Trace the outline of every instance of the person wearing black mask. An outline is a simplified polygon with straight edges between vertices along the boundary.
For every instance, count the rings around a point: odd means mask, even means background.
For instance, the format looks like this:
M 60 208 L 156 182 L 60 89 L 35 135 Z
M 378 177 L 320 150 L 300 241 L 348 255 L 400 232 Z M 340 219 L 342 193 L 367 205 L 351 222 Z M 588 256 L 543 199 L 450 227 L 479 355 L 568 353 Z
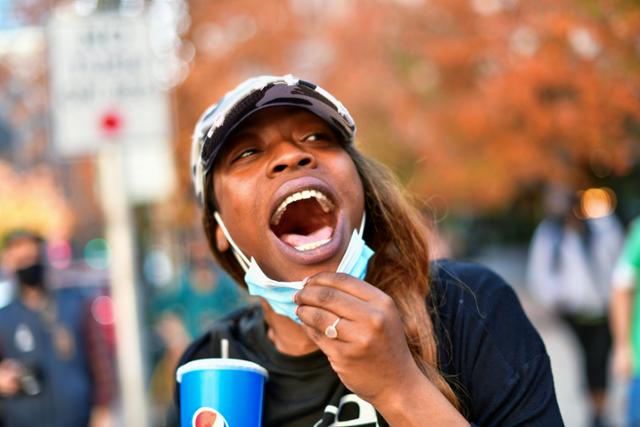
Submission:
M 44 267 L 40 261 L 36 261 L 36 262 L 23 268 L 21 268 L 15 271 L 16 277 L 18 281 L 26 287 L 34 289 L 43 289 L 43 285 Z
M 31 425 L 54 427 L 94 427 L 108 425 L 109 412 L 108 408 L 112 395 L 112 374 L 109 363 L 104 356 L 106 345 L 102 339 L 100 327 L 91 314 L 89 300 L 72 289 L 49 289 L 47 285 L 43 239 L 32 233 L 20 231 L 10 234 L 3 245 L 2 266 L 5 271 L 14 277 L 17 286 L 16 299 L 0 311 L 0 404 L 2 408 L 0 425 L 4 427 L 21 427 Z

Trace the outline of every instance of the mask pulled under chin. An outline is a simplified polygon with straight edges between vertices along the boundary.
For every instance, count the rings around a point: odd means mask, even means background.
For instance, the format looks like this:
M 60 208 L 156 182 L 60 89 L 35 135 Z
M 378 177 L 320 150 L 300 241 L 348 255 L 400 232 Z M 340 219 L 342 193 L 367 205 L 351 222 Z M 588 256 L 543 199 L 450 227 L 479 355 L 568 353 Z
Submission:
M 250 294 L 264 298 L 271 306 L 276 313 L 290 318 L 297 322 L 301 323 L 295 312 L 297 306 L 292 300 L 293 295 L 303 287 L 303 281 L 284 282 L 271 279 L 264 273 L 253 257 L 249 260 L 236 245 L 227 230 L 219 214 L 215 211 L 214 216 L 230 244 L 234 255 L 245 272 L 244 278 Z M 348 274 L 361 280 L 366 276 L 368 262 L 375 252 L 367 246 L 362 237 L 365 223 L 364 214 L 359 231 L 354 229 L 348 246 L 336 272 Z
M 44 287 L 44 268 L 43 264 L 39 263 L 35 263 L 33 264 L 16 270 L 15 273 L 17 279 L 20 284 L 31 287 Z

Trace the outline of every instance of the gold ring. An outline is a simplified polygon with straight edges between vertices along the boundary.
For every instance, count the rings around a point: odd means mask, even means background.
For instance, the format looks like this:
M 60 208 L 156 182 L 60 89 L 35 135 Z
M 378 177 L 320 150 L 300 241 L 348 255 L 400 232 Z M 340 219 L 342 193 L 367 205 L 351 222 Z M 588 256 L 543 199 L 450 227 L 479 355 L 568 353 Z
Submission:
M 336 328 L 341 319 L 339 316 L 331 325 L 327 326 L 324 332 L 325 336 L 326 336 L 331 339 L 337 339 L 338 335 L 338 332 Z

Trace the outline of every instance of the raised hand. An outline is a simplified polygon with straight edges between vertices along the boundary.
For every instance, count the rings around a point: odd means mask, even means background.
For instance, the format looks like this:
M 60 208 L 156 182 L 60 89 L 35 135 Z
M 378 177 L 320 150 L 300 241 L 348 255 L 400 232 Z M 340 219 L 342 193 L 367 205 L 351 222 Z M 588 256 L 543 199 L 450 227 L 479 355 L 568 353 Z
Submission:
M 307 279 L 305 287 L 295 295 L 294 300 L 299 306 L 297 312 L 307 333 L 327 356 L 333 368 L 347 388 L 374 405 L 375 400 L 385 399 L 386 393 L 397 393 L 408 382 L 422 375 L 412 357 L 405 339 L 402 322 L 394 302 L 388 295 L 370 284 L 346 274 L 338 273 L 320 273 Z

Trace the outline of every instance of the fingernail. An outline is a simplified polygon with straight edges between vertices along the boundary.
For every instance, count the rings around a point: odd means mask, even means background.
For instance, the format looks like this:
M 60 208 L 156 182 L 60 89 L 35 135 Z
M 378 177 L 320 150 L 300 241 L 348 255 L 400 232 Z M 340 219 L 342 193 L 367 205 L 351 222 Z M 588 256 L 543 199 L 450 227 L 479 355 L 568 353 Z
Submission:
M 293 294 L 292 297 L 292 301 L 295 302 L 296 302 L 296 297 L 298 293 L 299 292 L 297 292 Z
M 299 311 L 300 306 L 296 306 L 295 310 L 294 312 L 297 317 L 299 317 L 298 311 Z
M 302 282 L 302 285 L 303 287 L 306 286 L 307 282 L 309 281 L 309 277 L 305 277 Z

